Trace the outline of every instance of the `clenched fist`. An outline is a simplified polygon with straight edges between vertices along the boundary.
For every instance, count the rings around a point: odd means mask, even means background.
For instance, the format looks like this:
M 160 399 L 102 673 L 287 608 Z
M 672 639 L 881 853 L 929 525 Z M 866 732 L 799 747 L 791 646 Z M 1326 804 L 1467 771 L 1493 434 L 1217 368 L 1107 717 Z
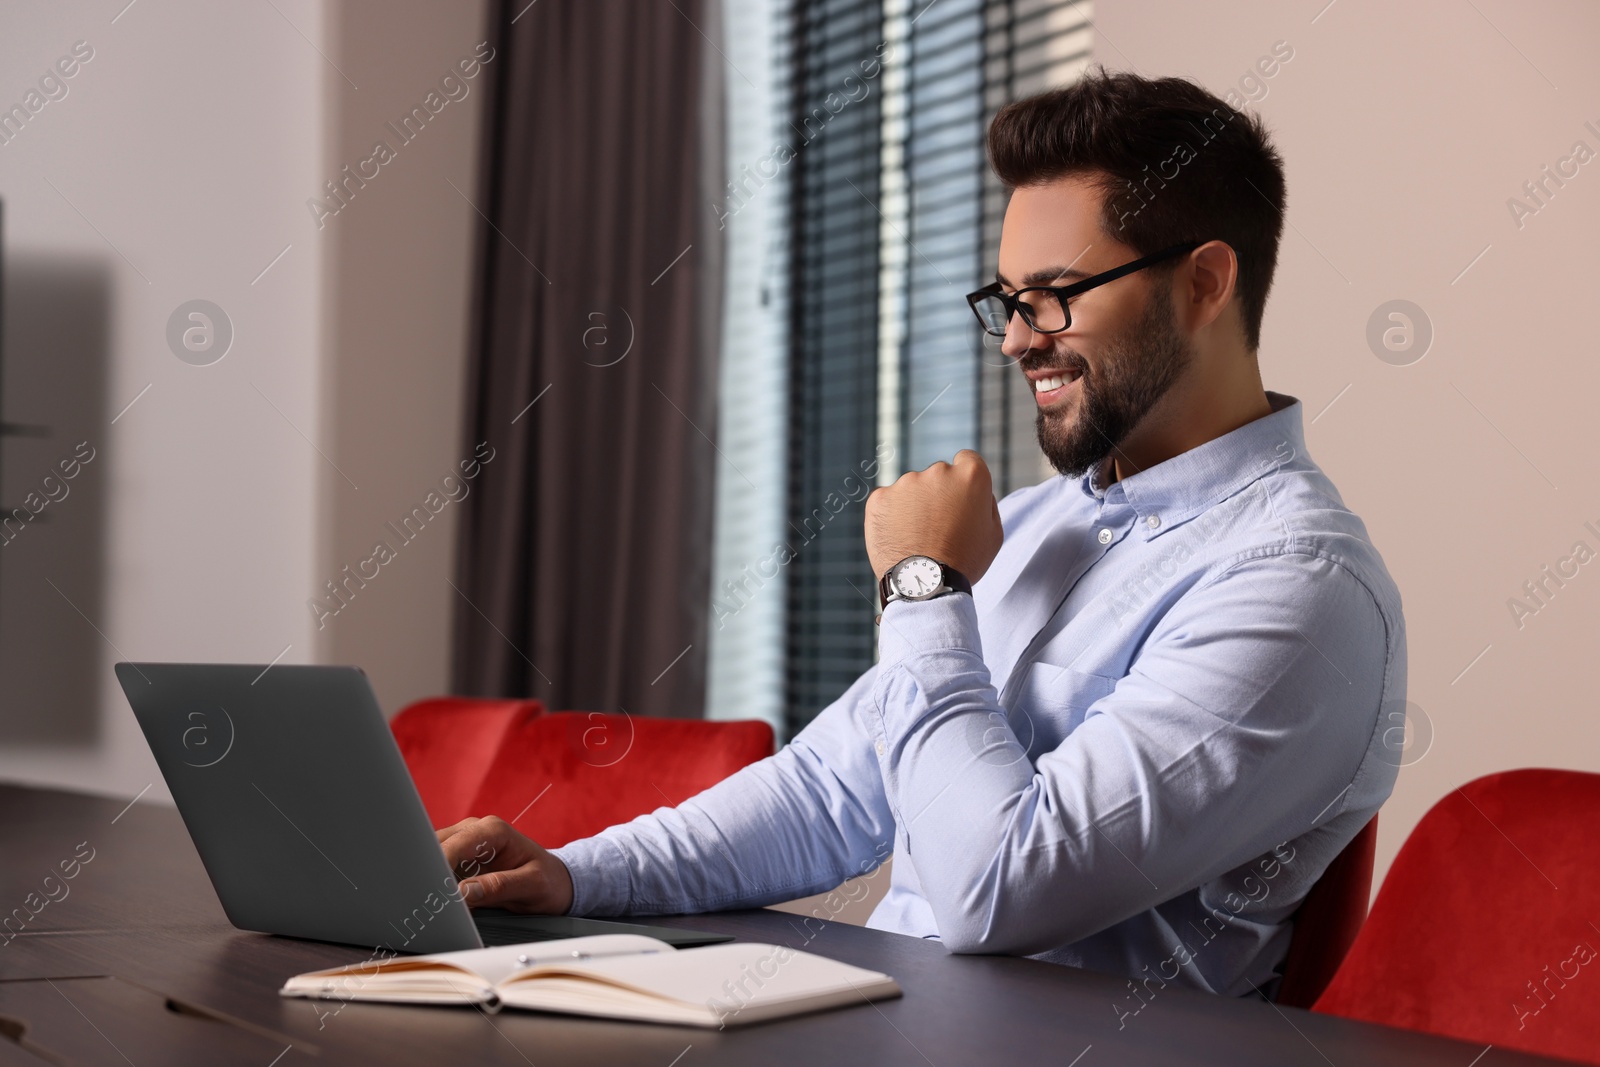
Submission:
M 1003 532 L 989 470 L 979 455 L 971 450 L 961 450 L 951 463 L 938 462 L 923 470 L 904 474 L 888 487 L 876 489 L 865 501 L 865 534 L 868 554 L 875 575 L 880 577 L 900 560 L 912 555 L 926 555 L 955 569 L 974 583 L 987 571 L 1003 542 Z

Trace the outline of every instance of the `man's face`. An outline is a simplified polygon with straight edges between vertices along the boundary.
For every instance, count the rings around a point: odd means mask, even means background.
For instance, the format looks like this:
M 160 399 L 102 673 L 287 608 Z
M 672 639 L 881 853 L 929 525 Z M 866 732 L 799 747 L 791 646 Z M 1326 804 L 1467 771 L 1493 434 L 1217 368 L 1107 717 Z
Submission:
M 1134 273 L 1070 299 L 1071 327 L 1059 333 L 1039 334 L 1013 315 L 1001 351 L 1015 359 L 1033 389 L 1038 408 L 1037 431 L 1041 449 L 1058 472 L 1075 477 L 1115 452 L 1188 368 L 1192 356 L 1189 341 L 1179 328 L 1172 308 L 1170 274 L 1157 267 Z M 1066 285 L 1137 259 L 1137 252 L 1105 235 L 1100 225 L 1100 194 L 1083 179 L 1070 178 L 1015 190 L 1006 213 L 999 255 L 998 280 L 1010 291 L 1029 285 Z

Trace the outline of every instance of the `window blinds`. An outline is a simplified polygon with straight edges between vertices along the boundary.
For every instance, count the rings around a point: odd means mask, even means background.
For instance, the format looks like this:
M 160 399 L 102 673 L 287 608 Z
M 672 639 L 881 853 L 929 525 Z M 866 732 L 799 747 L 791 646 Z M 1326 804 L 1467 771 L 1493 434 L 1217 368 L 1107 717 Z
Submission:
M 730 74 L 730 160 L 729 272 L 719 439 L 731 462 L 719 470 L 715 598 L 745 605 L 719 630 L 713 613 L 711 714 L 723 717 L 768 717 L 790 737 L 873 664 L 876 584 L 863 550 L 862 501 L 870 487 L 973 446 L 987 458 L 1000 495 L 1050 475 L 1034 439 L 1034 403 L 1019 373 L 978 330 L 963 296 L 992 278 L 1006 197 L 985 163 L 984 136 L 989 120 L 1008 101 L 1076 78 L 1090 61 L 1093 9 L 1087 0 L 727 0 L 728 62 L 750 75 Z M 754 44 L 764 26 L 773 37 Z

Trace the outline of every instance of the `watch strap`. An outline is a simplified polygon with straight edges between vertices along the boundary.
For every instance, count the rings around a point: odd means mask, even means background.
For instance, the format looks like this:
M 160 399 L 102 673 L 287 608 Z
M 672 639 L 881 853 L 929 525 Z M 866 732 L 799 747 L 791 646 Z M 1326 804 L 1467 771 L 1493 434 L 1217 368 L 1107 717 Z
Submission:
M 952 592 L 961 592 L 972 595 L 972 585 L 965 575 L 951 567 L 941 564 L 944 583 Z

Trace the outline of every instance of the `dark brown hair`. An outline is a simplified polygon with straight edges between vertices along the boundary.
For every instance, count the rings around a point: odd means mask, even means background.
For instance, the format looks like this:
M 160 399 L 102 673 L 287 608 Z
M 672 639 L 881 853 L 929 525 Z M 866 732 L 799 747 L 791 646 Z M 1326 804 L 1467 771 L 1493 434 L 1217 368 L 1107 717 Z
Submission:
M 1013 102 L 999 111 L 988 132 L 989 159 L 999 178 L 1010 190 L 1075 175 L 1091 178 L 1102 191 L 1102 230 L 1144 256 L 1187 240 L 1221 240 L 1233 248 L 1239 264 L 1236 286 L 1248 348 L 1259 349 L 1261 322 L 1274 273 L 1283 224 L 1286 194 L 1283 164 L 1260 117 L 1235 108 L 1190 80 L 1173 77 L 1154 79 L 1096 68 L 1071 85 Z

